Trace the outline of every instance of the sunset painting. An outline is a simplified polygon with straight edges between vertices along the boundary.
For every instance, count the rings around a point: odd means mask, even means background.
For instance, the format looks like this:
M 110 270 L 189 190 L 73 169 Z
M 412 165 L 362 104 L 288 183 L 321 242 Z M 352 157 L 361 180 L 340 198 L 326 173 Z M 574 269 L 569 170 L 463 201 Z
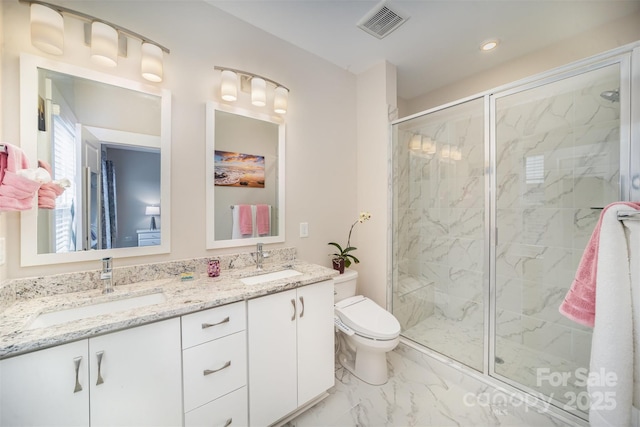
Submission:
M 265 163 L 264 156 L 260 156 L 241 153 L 215 150 L 215 176 L 214 178 L 216 186 L 223 186 L 255 188 L 264 188 L 265 180 Z

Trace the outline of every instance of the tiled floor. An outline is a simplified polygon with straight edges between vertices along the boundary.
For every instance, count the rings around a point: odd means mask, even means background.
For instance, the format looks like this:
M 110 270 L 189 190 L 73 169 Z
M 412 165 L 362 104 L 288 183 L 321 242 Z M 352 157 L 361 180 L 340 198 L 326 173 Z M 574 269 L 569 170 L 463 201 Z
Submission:
M 543 410 L 527 406 L 505 392 L 497 391 L 486 385 L 467 380 L 462 373 L 452 380 L 447 376 L 438 374 L 432 369 L 417 363 L 402 355 L 406 350 L 399 349 L 388 354 L 389 381 L 383 386 L 372 386 L 361 381 L 340 366 L 336 371 L 336 381 L 327 398 L 288 423 L 286 427 L 329 426 L 515 426 L 563 426 L 570 425 L 551 416 Z

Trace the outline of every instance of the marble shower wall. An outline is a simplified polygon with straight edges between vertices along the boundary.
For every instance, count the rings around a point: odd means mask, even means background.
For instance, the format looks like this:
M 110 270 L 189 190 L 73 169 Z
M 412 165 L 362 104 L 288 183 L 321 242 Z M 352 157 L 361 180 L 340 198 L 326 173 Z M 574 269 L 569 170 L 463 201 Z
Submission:
M 591 331 L 567 319 L 558 312 L 558 308 L 571 284 L 584 249 L 599 217 L 601 207 L 619 199 L 620 119 L 620 105 L 601 98 L 600 92 L 619 88 L 619 66 L 614 65 L 574 77 L 496 99 L 496 152 L 497 166 L 496 223 L 499 238 L 496 250 L 496 331 L 497 341 L 496 355 L 514 343 L 569 363 L 569 373 L 581 366 L 588 366 L 591 342 Z M 504 365 L 495 367 L 497 372 L 508 375 L 510 360 Z

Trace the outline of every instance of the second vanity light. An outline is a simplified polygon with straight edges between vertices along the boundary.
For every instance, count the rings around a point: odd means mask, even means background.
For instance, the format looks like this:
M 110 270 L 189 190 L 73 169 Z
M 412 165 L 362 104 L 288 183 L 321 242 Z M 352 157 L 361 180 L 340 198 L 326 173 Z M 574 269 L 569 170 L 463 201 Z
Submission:
M 278 114 L 286 114 L 288 106 L 288 99 L 289 89 L 279 83 L 265 77 L 244 71 L 230 68 L 216 66 L 214 69 L 221 72 L 221 98 L 226 101 L 233 102 L 237 100 L 238 84 L 240 84 L 241 90 L 250 91 L 252 104 L 259 107 L 265 106 L 267 101 L 267 87 L 273 87 L 273 111 Z

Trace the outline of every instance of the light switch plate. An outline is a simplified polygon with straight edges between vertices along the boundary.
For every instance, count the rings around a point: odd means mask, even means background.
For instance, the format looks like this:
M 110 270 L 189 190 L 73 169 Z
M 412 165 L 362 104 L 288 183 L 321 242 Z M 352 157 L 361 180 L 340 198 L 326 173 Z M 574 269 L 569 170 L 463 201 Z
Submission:
M 307 222 L 303 222 L 301 223 L 300 224 L 300 236 L 301 238 L 305 238 L 309 236 L 309 231 L 308 224 Z

